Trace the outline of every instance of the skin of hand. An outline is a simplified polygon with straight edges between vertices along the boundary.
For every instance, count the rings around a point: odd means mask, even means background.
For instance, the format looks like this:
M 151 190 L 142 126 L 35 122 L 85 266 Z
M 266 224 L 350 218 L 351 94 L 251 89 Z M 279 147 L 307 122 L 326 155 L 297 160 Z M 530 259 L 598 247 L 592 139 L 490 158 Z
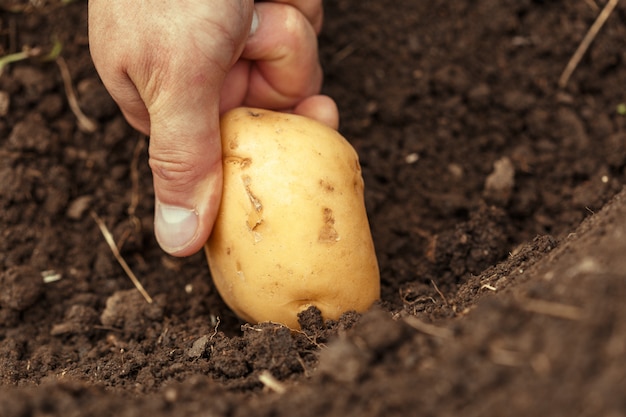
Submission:
M 338 128 L 338 111 L 333 99 L 319 95 L 323 74 L 318 60 L 317 39 L 323 17 L 321 0 L 281 0 L 255 3 L 251 0 L 165 0 L 157 1 L 119 0 L 89 0 L 89 35 L 92 58 L 102 81 L 130 124 L 150 137 L 149 161 L 153 174 L 155 197 L 155 236 L 164 251 L 176 256 L 189 256 L 202 248 L 211 231 L 220 202 L 222 186 L 222 168 L 219 117 L 224 111 L 240 105 L 253 106 L 302 114 Z

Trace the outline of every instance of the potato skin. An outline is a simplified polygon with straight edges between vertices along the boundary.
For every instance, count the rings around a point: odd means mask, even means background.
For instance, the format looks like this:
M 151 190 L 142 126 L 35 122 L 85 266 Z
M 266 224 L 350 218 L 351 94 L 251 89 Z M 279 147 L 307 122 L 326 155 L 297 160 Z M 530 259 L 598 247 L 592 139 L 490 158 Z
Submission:
M 351 310 L 364 311 L 380 296 L 379 272 L 363 198 L 363 182 L 357 154 L 349 143 L 336 131 L 320 123 L 301 116 L 250 108 L 236 108 L 223 115 L 221 120 L 224 178 L 222 202 L 212 234 L 205 247 L 213 280 L 224 301 L 243 319 L 252 322 L 273 321 L 298 329 L 297 314 L 312 305 L 318 306 L 325 319 L 336 319 L 344 312 Z

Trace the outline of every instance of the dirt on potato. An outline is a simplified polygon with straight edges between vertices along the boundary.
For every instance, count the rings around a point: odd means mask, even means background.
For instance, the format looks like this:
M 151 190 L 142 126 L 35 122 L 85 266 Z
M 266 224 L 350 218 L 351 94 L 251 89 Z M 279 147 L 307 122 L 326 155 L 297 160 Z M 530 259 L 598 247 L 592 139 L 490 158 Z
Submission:
M 153 194 L 147 156 L 149 140 L 130 128 L 99 80 L 88 52 L 86 2 L 8 0 L 0 3 L 0 58 L 28 50 L 33 57 L 6 65 L 0 77 L 0 417 L 55 415 L 71 416 L 407 416 L 526 416 L 531 415 L 626 416 L 626 177 L 626 3 L 619 1 L 563 87 L 558 80 L 607 0 L 362 1 L 343 0 L 325 1 L 326 19 L 319 43 L 325 75 L 324 91 L 338 101 L 342 133 L 358 151 L 363 170 L 367 206 L 381 272 L 383 299 L 366 314 L 346 313 L 340 320 L 325 322 L 314 308 L 303 313 L 298 333 L 273 323 L 251 324 L 240 322 L 221 300 L 212 283 L 203 253 L 182 260 L 163 254 L 153 238 Z M 80 125 L 69 104 L 58 60 L 43 60 L 57 41 L 80 109 L 98 125 L 93 132 Z M 122 255 L 153 298 L 149 304 L 135 288 L 114 257 L 95 220 L 94 213 L 107 225 Z

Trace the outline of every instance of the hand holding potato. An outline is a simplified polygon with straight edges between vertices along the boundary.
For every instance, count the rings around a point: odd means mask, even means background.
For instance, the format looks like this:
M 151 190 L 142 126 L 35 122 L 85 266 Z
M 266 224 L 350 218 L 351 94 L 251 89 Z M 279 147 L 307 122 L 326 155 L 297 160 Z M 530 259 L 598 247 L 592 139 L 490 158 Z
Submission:
M 318 306 L 326 319 L 335 319 L 348 310 L 365 311 L 379 296 L 379 273 L 363 199 L 363 182 L 356 152 L 337 131 L 305 117 L 251 108 L 237 108 L 226 113 L 221 119 L 224 183 L 222 201 L 213 232 L 205 247 L 213 279 L 225 302 L 242 318 L 252 322 L 275 321 L 297 329 L 297 314 L 312 305 Z
M 222 185 L 219 115 L 230 108 L 244 104 L 291 111 L 322 120 L 336 128 L 338 116 L 334 101 L 319 95 L 322 75 L 318 60 L 316 34 L 321 25 L 322 9 L 320 0 L 283 0 L 255 4 L 252 0 L 173 0 L 151 1 L 115 0 L 89 0 L 89 26 L 90 46 L 94 63 L 105 85 L 130 123 L 137 129 L 150 136 L 150 164 L 154 175 L 155 205 L 155 233 L 162 249 L 176 256 L 190 255 L 200 249 L 210 233 L 219 204 Z

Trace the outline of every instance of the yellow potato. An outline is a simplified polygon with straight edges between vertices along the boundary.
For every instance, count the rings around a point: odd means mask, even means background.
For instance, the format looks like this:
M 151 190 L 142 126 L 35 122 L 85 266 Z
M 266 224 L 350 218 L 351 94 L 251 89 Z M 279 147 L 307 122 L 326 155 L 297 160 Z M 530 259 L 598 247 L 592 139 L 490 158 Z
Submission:
M 313 305 L 319 307 L 325 319 L 336 319 L 344 312 L 351 310 L 365 311 L 380 295 L 379 272 L 363 198 L 363 182 L 357 154 L 348 142 L 335 130 L 305 117 L 251 108 L 236 108 L 221 117 L 224 177 L 222 202 L 213 232 L 205 247 L 213 280 L 224 301 L 243 319 L 252 322 L 273 321 L 298 329 L 297 314 Z

